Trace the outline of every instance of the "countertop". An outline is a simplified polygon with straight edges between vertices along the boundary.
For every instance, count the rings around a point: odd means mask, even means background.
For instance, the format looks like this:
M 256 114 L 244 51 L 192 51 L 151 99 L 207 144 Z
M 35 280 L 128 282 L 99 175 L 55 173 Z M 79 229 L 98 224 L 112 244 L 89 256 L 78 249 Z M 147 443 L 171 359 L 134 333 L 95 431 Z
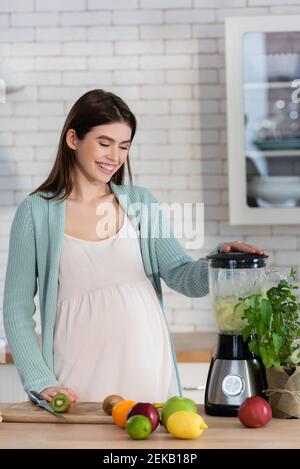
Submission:
M 217 343 L 217 339 L 218 335 L 214 332 L 195 332 L 191 333 L 176 333 L 172 334 L 177 360 L 179 362 L 210 362 L 212 356 L 214 355 Z
M 195 332 L 193 333 L 175 333 L 171 334 L 173 339 L 177 360 L 179 362 L 209 362 L 214 352 L 217 341 L 217 333 L 211 332 Z M 13 363 L 13 359 L 7 345 L 3 342 L 2 349 L 0 346 L 0 364 L 9 364 Z
M 280 419 L 273 418 L 266 427 L 255 429 L 250 429 L 242 426 L 238 419 L 233 417 L 212 417 L 205 414 L 202 406 L 200 406 L 200 412 L 209 427 L 200 437 L 194 440 L 180 440 L 167 433 L 161 426 L 147 440 L 139 441 L 132 440 L 125 431 L 112 424 L 84 424 L 28 423 L 0 423 L 0 448 L 67 448 L 101 448 L 108 449 L 112 448 L 129 449 L 145 448 L 150 449 L 172 448 L 177 449 L 195 449 L 228 448 L 234 449 L 245 448 L 300 448 L 300 420 Z

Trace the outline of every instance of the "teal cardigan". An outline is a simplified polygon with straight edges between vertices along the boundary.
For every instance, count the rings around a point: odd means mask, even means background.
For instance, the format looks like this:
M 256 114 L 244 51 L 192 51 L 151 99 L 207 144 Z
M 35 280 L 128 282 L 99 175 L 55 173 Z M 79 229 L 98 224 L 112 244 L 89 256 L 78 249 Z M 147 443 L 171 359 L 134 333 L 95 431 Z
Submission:
M 56 311 L 59 263 L 65 224 L 65 213 L 66 201 L 46 201 L 38 193 L 25 197 L 18 206 L 13 220 L 10 232 L 8 262 L 5 280 L 3 305 L 4 325 L 7 341 L 26 393 L 30 390 L 41 391 L 50 386 L 60 386 L 53 372 L 53 341 Z M 163 311 L 163 301 L 161 283 L 161 277 L 171 289 L 191 297 L 202 297 L 208 293 L 208 268 L 206 259 L 193 260 L 175 238 L 172 231 L 168 236 L 168 225 L 156 199 L 148 190 L 142 187 L 126 185 L 118 185 L 111 181 L 110 186 L 121 206 L 133 224 L 138 234 L 144 269 L 156 292 Z M 38 287 L 41 318 L 42 340 L 42 348 L 40 349 L 35 331 L 35 321 L 33 317 L 36 310 L 34 298 Z M 175 367 L 180 395 L 182 391 L 172 339 L 169 331 L 170 343 Z

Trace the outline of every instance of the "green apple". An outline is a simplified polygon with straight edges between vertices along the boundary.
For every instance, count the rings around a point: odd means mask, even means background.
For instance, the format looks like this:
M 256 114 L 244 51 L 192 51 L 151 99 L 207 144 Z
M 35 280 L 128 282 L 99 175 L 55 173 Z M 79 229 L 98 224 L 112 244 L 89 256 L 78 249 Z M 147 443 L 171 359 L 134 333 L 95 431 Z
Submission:
M 167 421 L 171 414 L 177 411 L 185 411 L 190 412 L 197 413 L 197 408 L 196 404 L 192 399 L 176 396 L 174 396 L 167 400 L 164 405 L 162 409 L 161 420 L 162 423 L 166 429 L 167 431 Z

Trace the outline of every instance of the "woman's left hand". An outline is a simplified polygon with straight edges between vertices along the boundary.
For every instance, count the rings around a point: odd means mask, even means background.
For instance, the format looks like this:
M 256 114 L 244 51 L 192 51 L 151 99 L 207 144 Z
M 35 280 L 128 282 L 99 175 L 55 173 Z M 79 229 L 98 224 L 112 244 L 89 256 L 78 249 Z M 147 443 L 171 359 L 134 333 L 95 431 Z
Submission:
M 245 243 L 240 241 L 234 241 L 236 242 L 232 242 L 221 245 L 219 249 L 221 253 L 227 253 L 235 251 L 244 252 L 252 254 L 266 255 L 266 251 L 262 249 Z

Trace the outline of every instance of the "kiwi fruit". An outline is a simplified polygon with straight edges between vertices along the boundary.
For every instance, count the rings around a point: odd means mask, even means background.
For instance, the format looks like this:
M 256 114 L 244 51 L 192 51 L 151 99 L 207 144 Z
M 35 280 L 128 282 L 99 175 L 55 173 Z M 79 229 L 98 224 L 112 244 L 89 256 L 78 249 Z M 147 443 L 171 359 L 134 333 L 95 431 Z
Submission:
M 53 410 L 60 413 L 62 412 L 66 412 L 70 409 L 71 405 L 70 399 L 69 398 L 66 394 L 62 393 L 58 393 L 53 397 L 50 404 Z
M 102 407 L 105 413 L 109 415 L 112 415 L 112 410 L 115 405 L 122 400 L 124 400 L 124 398 L 122 396 L 118 395 L 110 395 L 106 397 L 103 402 Z

